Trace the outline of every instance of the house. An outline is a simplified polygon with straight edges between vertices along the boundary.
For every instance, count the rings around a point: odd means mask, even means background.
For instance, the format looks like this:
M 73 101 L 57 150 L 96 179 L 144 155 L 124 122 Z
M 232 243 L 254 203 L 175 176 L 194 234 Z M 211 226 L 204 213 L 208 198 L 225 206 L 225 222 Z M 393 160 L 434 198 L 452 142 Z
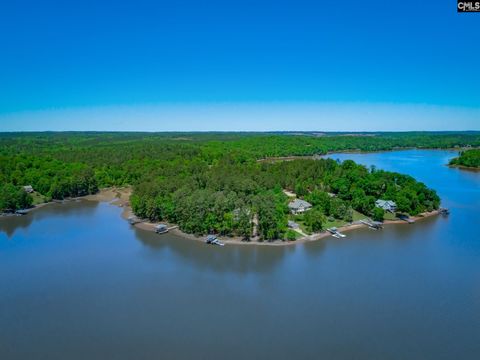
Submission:
M 308 210 L 312 207 L 312 205 L 306 201 L 299 199 L 295 199 L 295 200 L 289 203 L 288 206 L 290 210 L 293 214 L 296 214 L 303 213 Z
M 292 229 L 299 229 L 299 225 L 295 222 L 290 220 L 288 220 L 288 227 Z
M 386 211 L 394 213 L 395 212 L 397 208 L 396 203 L 390 200 L 385 200 L 379 199 L 375 202 L 375 206 L 381 208 Z
M 24 191 L 28 193 L 32 193 L 34 190 L 32 186 L 30 185 L 26 185 L 28 186 L 23 186 Z

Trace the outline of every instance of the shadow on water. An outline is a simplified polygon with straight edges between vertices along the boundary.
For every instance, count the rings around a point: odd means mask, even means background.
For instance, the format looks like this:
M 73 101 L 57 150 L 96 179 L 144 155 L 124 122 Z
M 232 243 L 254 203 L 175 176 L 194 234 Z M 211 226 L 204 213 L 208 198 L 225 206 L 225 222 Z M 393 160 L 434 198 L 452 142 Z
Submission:
M 46 205 L 40 209 L 32 211 L 26 215 L 21 216 L 5 217 L 0 217 L 0 233 L 5 233 L 8 239 L 11 239 L 17 230 L 29 228 L 34 222 L 44 220 L 42 219 L 56 218 L 64 216 L 68 216 L 74 213 L 79 215 L 89 215 L 93 213 L 100 203 L 94 201 L 78 200 L 68 201 L 60 203 L 54 203 Z
M 223 247 L 219 247 L 207 245 L 201 242 L 183 238 L 172 234 L 159 235 L 146 231 L 134 228 L 136 238 L 149 250 L 148 257 L 152 257 L 163 256 L 164 252 L 170 252 L 192 264 L 201 270 L 207 270 L 225 272 L 231 272 L 243 274 L 250 273 L 263 273 L 270 272 L 280 264 L 285 257 L 301 250 L 302 245 L 298 246 L 265 246 L 243 245 L 227 245 Z M 318 248 L 315 252 L 319 252 Z

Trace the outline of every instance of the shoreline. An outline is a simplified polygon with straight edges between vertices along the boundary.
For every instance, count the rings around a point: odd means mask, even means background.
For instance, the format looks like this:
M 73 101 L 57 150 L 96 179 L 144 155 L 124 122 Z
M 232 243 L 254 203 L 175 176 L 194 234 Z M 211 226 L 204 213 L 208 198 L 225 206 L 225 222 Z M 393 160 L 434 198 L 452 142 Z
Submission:
M 465 170 L 475 172 L 480 172 L 480 168 L 478 167 L 471 167 L 463 165 L 447 164 L 445 165 L 448 167 L 454 169 Z
M 325 158 L 326 156 L 338 154 L 368 154 L 381 153 L 401 151 L 410 150 L 420 150 L 443 151 L 447 151 L 458 152 L 463 150 L 467 148 L 429 148 L 407 147 L 401 147 L 385 150 L 367 150 L 353 149 L 349 150 L 329 151 L 324 154 L 303 155 L 299 155 L 283 156 L 262 158 L 255 161 L 260 162 L 272 162 L 287 161 L 307 159 L 314 159 Z M 449 166 L 448 164 L 445 165 Z
M 130 206 L 129 199 L 131 192 L 131 188 L 126 187 L 124 188 L 110 188 L 102 189 L 96 194 L 87 196 L 82 198 L 91 201 L 107 202 L 111 204 L 122 208 L 121 217 L 125 220 L 134 215 Z M 323 239 L 332 236 L 327 230 L 302 237 L 294 241 L 290 241 L 276 240 L 271 242 L 267 241 L 245 241 L 240 237 L 219 237 L 220 240 L 226 244 L 235 245 L 273 246 L 289 246 L 306 243 Z M 193 234 L 188 234 L 177 228 L 168 231 L 177 236 L 190 240 L 205 243 L 205 236 L 197 236 Z M 142 221 L 131 226 L 141 230 L 153 232 L 157 224 L 149 221 Z M 347 232 L 361 228 L 369 228 L 366 224 L 352 223 L 337 228 L 341 232 Z M 439 209 L 433 211 L 420 214 L 410 218 L 416 222 L 434 216 L 439 215 Z M 401 219 L 395 220 L 384 220 L 383 225 L 396 224 L 411 224 Z M 169 226 L 176 226 L 176 224 L 161 222 Z
M 36 205 L 36 206 L 27 210 L 31 212 L 51 204 L 68 202 L 82 200 L 100 202 L 106 202 L 112 205 L 122 208 L 121 218 L 125 220 L 134 215 L 130 205 L 129 199 L 132 191 L 131 187 L 113 187 L 109 188 L 100 189 L 98 193 L 74 198 L 69 198 L 59 201 L 53 201 Z M 218 237 L 224 244 L 237 245 L 274 246 L 289 246 L 311 242 L 320 240 L 332 236 L 329 232 L 325 230 L 324 231 L 301 237 L 293 241 L 276 240 L 271 242 L 267 241 L 245 241 L 240 237 L 230 237 L 226 236 Z M 205 236 L 200 236 L 186 233 L 176 227 L 168 232 L 178 236 L 190 240 L 205 243 Z M 153 232 L 157 223 L 140 220 L 137 224 L 130 225 L 136 228 L 145 231 Z M 339 232 L 347 232 L 361 228 L 368 228 L 367 225 L 359 223 L 351 223 L 338 227 Z M 438 209 L 433 211 L 420 214 L 410 218 L 415 222 L 441 214 Z M 401 218 L 395 220 L 385 220 L 382 225 L 397 224 L 410 224 Z M 169 227 L 178 226 L 175 224 L 161 222 Z

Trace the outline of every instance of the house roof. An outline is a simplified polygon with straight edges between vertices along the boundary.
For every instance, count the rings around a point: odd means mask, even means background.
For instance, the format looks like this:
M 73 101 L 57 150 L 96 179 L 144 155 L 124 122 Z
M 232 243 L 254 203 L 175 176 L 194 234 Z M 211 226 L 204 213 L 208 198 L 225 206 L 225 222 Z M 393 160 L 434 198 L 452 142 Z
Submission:
M 383 207 L 395 207 L 396 205 L 395 201 L 378 199 L 375 204 L 378 206 Z
M 306 208 L 312 207 L 312 205 L 306 201 L 305 201 L 301 199 L 296 199 L 288 204 L 289 208 L 293 209 Z

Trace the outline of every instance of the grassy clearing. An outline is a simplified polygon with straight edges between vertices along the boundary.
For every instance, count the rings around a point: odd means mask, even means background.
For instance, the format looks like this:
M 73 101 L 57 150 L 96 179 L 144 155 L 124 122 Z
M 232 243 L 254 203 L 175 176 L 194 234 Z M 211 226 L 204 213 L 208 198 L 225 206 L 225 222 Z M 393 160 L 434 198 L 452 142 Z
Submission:
M 38 193 L 38 192 L 34 192 L 30 194 L 32 196 L 33 200 L 33 205 L 36 205 L 44 203 L 46 201 L 45 197 Z
M 384 216 L 384 220 L 397 220 L 397 218 L 396 214 L 388 212 L 385 212 Z
M 313 234 L 308 230 L 303 218 L 303 215 L 294 215 L 290 214 L 288 219 L 297 223 L 302 231 L 306 234 L 311 235 L 309 234 Z M 331 221 L 327 220 L 323 225 L 323 230 L 332 227 L 340 227 L 350 224 L 347 221 L 339 219 L 335 219 Z M 353 222 L 358 221 L 364 219 L 369 217 L 355 210 L 353 210 Z

